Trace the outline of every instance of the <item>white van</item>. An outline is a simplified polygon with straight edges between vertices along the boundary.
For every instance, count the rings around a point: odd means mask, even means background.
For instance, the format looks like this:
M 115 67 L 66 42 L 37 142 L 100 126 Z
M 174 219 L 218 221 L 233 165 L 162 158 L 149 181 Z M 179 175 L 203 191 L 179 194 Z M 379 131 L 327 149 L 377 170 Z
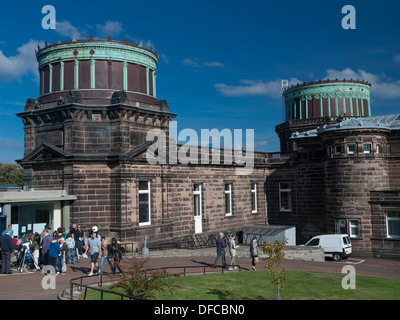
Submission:
M 325 257 L 330 257 L 335 261 L 339 261 L 343 258 L 347 258 L 352 252 L 352 247 L 350 239 L 347 234 L 328 234 L 326 235 L 322 235 L 316 236 L 309 240 L 305 245 L 306 246 L 323 248 Z

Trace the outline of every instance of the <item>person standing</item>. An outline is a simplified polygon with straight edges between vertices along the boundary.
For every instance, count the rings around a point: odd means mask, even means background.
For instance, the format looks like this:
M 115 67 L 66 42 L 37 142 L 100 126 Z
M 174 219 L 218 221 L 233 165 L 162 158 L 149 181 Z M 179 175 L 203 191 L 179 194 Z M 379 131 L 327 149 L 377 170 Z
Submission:
M 60 244 L 58 240 L 58 239 L 57 235 L 50 243 L 49 245 L 48 254 L 48 260 L 49 260 L 48 264 L 54 267 L 54 274 L 56 274 L 57 266 L 58 259 L 61 251 Z
M 39 256 L 40 254 L 39 245 L 37 241 L 34 241 L 33 250 L 32 248 L 33 252 L 32 254 L 34 266 L 37 271 L 40 271 L 39 262 Z
M 112 237 L 111 244 L 107 245 L 108 255 L 112 262 L 111 269 L 112 274 L 115 274 L 117 268 L 122 274 L 122 271 L 120 267 L 120 263 L 122 259 L 122 254 L 121 247 L 118 243 L 117 239 Z
M 78 262 L 80 262 L 80 257 L 83 253 L 84 239 L 84 231 L 82 230 L 80 225 L 78 225 L 75 234 L 76 234 L 75 245 Z
M 255 266 L 258 259 L 258 255 L 257 246 L 258 246 L 257 242 L 257 238 L 255 237 L 254 236 L 250 244 L 250 255 L 252 259 L 252 269 L 255 270 L 256 270 Z
M 5 235 L 9 229 L 10 230 L 11 230 L 10 236 L 12 239 L 13 235 L 12 225 L 10 225 L 12 224 L 8 225 L 7 229 L 4 230 L 2 234 L 3 235 Z
M 68 248 L 68 255 L 67 264 L 71 264 L 71 260 L 74 265 L 76 263 L 75 250 L 76 243 L 71 233 L 70 232 L 67 236 L 67 240 L 64 242 L 67 244 Z
M 235 240 L 235 234 L 232 234 L 229 241 L 229 251 L 231 258 L 229 270 L 231 271 L 234 269 L 236 270 L 237 268 L 236 264 L 235 266 L 236 250 L 239 246 L 236 245 Z M 233 266 L 233 269 L 232 268 Z
M 41 246 L 42 250 L 42 260 L 44 264 L 45 265 L 49 265 L 49 254 L 48 252 L 51 241 L 53 241 L 53 237 L 51 233 L 50 234 L 48 229 L 44 229 L 43 232 L 43 238 Z
M 65 239 L 62 237 L 59 238 L 60 252 L 57 263 L 58 270 L 57 274 L 62 274 L 63 276 L 66 272 L 66 267 L 65 262 L 66 262 L 65 258 L 67 257 L 68 253 L 68 247 L 66 243 L 65 244 Z
M 12 230 L 8 229 L 7 229 L 6 233 L 0 237 L 0 244 L 1 250 L 2 264 L 1 268 L 2 274 L 12 274 L 11 269 L 11 254 L 13 251 L 14 246 L 13 243 L 12 239 L 10 235 Z
M 86 256 L 88 251 L 90 248 L 91 262 L 91 270 L 89 274 L 89 276 L 93 276 L 94 267 L 96 266 L 97 270 L 99 270 L 99 268 L 97 260 L 100 255 L 101 257 L 101 242 L 99 238 L 98 240 L 97 233 L 93 232 L 88 240 L 86 249 L 85 254 Z
M 103 235 L 101 238 L 101 249 L 102 255 L 101 259 L 99 275 L 103 273 L 103 269 L 106 259 L 111 268 L 112 266 L 112 265 L 110 261 L 109 252 L 107 249 L 107 241 Z
M 220 257 L 222 258 L 222 268 L 226 268 L 226 263 L 225 250 L 226 244 L 224 240 L 224 235 L 221 231 L 221 233 L 219 233 L 219 237 L 216 242 L 217 246 L 217 256 L 213 266 L 213 268 L 216 268 L 216 265 Z

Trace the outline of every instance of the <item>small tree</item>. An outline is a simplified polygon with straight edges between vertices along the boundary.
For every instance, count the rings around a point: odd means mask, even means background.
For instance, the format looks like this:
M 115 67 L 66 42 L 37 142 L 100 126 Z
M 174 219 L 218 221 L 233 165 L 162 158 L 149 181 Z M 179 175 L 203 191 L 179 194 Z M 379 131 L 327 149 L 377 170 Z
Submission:
M 17 184 L 15 185 L 23 186 L 24 181 L 23 180 L 23 168 L 17 164 L 7 163 L 0 163 L 0 185 L 11 184 Z
M 280 288 L 283 288 L 283 282 L 286 276 L 285 269 L 280 269 L 280 266 L 284 257 L 284 249 L 287 242 L 286 238 L 281 241 L 277 241 L 272 245 L 268 243 L 264 243 L 263 248 L 263 252 L 268 255 L 266 266 L 269 275 L 272 276 L 273 281 L 272 282 L 274 286 L 274 300 L 280 300 Z
M 122 270 L 123 276 L 115 283 L 110 286 L 114 288 L 118 287 L 124 289 L 127 294 L 130 295 L 147 299 L 154 298 L 156 292 L 164 292 L 168 288 L 172 296 L 172 289 L 177 286 L 168 281 L 169 274 L 164 270 L 159 269 L 151 271 L 147 264 L 148 262 L 148 258 L 137 258 L 136 255 L 130 257 L 125 254 L 118 266 Z

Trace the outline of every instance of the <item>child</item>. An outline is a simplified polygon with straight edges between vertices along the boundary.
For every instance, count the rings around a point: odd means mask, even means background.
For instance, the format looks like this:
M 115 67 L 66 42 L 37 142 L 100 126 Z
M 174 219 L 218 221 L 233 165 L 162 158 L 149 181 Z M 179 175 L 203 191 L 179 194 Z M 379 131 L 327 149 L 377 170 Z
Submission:
M 33 247 L 33 254 L 32 254 L 34 266 L 38 272 L 39 270 L 40 272 L 39 261 L 39 245 L 37 241 L 35 241 Z
M 74 239 L 73 238 L 71 233 L 68 233 L 66 243 L 68 247 L 68 259 L 67 264 L 71 264 L 71 258 L 73 258 L 73 259 L 72 263 L 74 264 L 76 263 L 75 248 L 75 243 L 76 243 Z

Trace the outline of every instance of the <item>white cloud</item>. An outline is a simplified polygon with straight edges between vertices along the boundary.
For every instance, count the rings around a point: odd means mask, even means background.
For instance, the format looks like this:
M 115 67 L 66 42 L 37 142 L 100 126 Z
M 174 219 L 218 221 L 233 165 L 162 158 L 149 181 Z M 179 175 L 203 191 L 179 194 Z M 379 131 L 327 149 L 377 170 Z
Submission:
M 111 36 L 116 36 L 123 32 L 124 30 L 121 22 L 108 20 L 109 21 L 106 21 L 104 25 L 98 24 L 96 25 L 96 29 L 100 36 L 104 37 Z
M 393 58 L 393 61 L 397 63 L 400 63 L 400 54 L 396 54 Z
M 203 68 L 203 66 L 208 67 L 217 67 L 221 68 L 224 67 L 224 64 L 220 62 L 216 61 L 200 62 L 199 63 L 197 59 L 185 58 L 187 59 L 182 60 L 182 64 L 186 67 L 190 67 L 197 70 Z
M 211 67 L 224 67 L 224 64 L 220 62 L 216 61 L 212 61 L 210 62 L 206 62 L 205 61 L 204 66 Z
M 90 25 L 85 25 L 90 31 L 85 29 L 81 29 L 75 26 L 68 20 L 62 21 L 57 21 L 56 26 L 55 32 L 60 35 L 66 37 L 70 40 L 73 36 L 77 39 L 84 39 L 89 37 L 89 32 L 93 33 L 95 38 L 105 38 L 108 36 L 114 37 L 122 33 L 124 30 L 121 22 L 117 21 L 108 20 L 103 24 L 96 24 L 94 27 Z
M 31 39 L 30 38 L 29 42 L 24 44 L 17 49 L 17 54 L 13 56 L 5 56 L 0 49 L 0 81 L 11 81 L 16 80 L 20 81 L 21 77 L 31 72 L 35 77 L 39 77 L 37 70 L 37 62 L 35 54 L 35 50 L 39 44 L 42 48 L 44 46 L 44 42 Z
M 189 58 L 185 58 L 187 59 L 182 60 L 182 64 L 185 66 L 186 66 L 190 67 L 194 69 L 198 69 L 201 68 L 201 65 L 195 61 Z
M 14 140 L 12 139 L 0 138 L 0 147 L 4 148 L 8 148 L 10 147 L 14 148 L 19 148 L 24 146 L 24 143 L 19 141 Z
M 213 85 L 219 92 L 225 96 L 268 96 L 274 98 L 280 98 L 282 92 L 281 79 L 276 80 L 267 82 L 259 80 L 258 81 L 254 80 L 245 79 L 239 81 L 242 85 L 229 85 L 221 83 Z M 302 82 L 296 78 L 292 78 L 290 81 L 290 85 L 300 83 Z
M 264 140 L 258 140 L 260 141 L 255 141 L 254 144 L 254 149 L 256 150 L 267 146 L 268 145 L 268 141 Z
M 72 39 L 73 35 L 77 39 L 88 39 L 90 34 L 93 34 L 94 38 L 99 39 L 106 39 L 109 35 L 113 38 L 119 36 L 123 33 L 124 29 L 121 22 L 118 21 L 108 20 L 103 24 L 97 24 L 94 26 L 90 25 L 86 25 L 86 29 L 80 29 L 72 24 L 69 20 L 65 20 L 56 23 L 56 27 L 55 32 L 60 35 L 69 38 L 67 39 Z M 155 47 L 151 40 L 144 40 L 140 38 L 129 36 L 131 35 L 126 35 L 123 37 L 128 39 L 130 43 L 139 44 L 146 48 Z M 125 40 L 123 39 L 119 39 L 120 41 Z
M 169 59 L 168 58 L 165 54 L 161 53 L 160 55 L 160 59 L 164 62 L 168 64 L 169 63 Z
M 370 82 L 372 84 L 371 89 L 371 98 L 375 98 L 385 100 L 397 99 L 400 98 L 400 80 L 394 80 L 386 76 L 384 73 L 380 74 L 374 74 L 360 69 L 356 71 L 349 68 L 345 68 L 344 70 L 326 69 L 327 74 L 325 79 L 345 79 L 362 80 Z
M 56 27 L 55 32 L 60 35 L 66 37 L 68 37 L 68 39 L 71 39 L 74 35 L 76 39 L 81 39 L 87 37 L 86 35 L 86 31 L 84 30 L 79 30 L 78 28 L 71 24 L 71 22 L 67 20 L 63 20 L 65 21 L 57 21 L 56 23 Z
M 2 138 L 0 136 L 0 148 L 2 151 L 0 154 L 0 162 L 13 163 L 16 159 L 20 159 L 23 158 L 24 149 L 24 145 L 23 141 L 17 141 L 12 139 Z

